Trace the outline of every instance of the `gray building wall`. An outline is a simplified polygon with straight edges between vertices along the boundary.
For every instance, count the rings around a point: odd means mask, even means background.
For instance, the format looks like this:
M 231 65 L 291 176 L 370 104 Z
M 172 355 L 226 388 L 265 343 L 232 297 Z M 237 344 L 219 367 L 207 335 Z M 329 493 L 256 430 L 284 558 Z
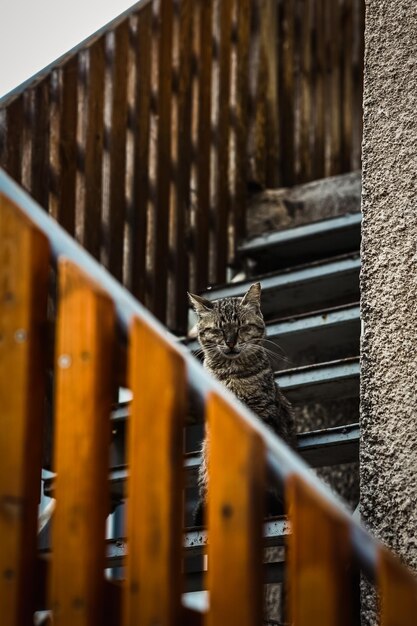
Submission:
M 362 520 L 371 531 L 402 557 L 404 562 L 417 570 L 417 4 L 416 0 L 366 0 L 366 32 L 363 158 L 363 212 L 361 302 L 363 322 L 362 353 L 361 407 L 360 502 Z M 374 624 L 373 611 L 364 609 L 364 624 Z M 365 606 L 371 606 L 371 599 L 365 595 Z

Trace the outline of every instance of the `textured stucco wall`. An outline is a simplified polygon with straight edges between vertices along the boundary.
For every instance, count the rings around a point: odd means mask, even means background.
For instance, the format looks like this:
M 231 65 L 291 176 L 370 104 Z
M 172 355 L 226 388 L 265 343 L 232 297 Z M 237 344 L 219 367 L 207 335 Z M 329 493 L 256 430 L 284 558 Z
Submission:
M 364 327 L 362 345 L 361 416 L 362 437 L 360 463 L 362 520 L 372 531 L 401 556 L 404 561 L 417 570 L 417 4 L 416 0 L 366 0 L 366 38 L 363 157 L 363 214 L 361 300 Z M 374 621 L 364 613 L 364 624 L 370 624 Z

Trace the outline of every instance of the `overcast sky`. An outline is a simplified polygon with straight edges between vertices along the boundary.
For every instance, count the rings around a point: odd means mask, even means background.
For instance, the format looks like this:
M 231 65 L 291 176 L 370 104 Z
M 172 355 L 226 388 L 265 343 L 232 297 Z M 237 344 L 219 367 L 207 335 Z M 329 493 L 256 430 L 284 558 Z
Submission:
M 131 0 L 0 0 L 0 97 L 8 92 L 84 39 L 133 4 Z

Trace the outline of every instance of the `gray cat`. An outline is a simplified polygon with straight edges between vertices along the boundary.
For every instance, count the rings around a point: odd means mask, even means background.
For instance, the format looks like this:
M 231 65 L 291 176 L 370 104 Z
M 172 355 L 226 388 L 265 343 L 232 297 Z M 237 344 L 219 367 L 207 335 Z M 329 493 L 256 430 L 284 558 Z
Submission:
M 273 369 L 267 352 L 262 345 L 265 334 L 265 325 L 260 307 L 261 285 L 257 283 L 252 285 L 243 297 L 231 297 L 216 301 L 211 301 L 189 293 L 190 301 L 198 316 L 198 339 L 204 355 L 204 367 L 230 390 L 279 436 L 292 447 L 296 447 L 296 432 L 293 412 L 290 404 L 275 383 Z M 207 433 L 202 448 L 202 462 L 199 472 L 199 484 L 201 503 L 205 500 L 207 488 L 207 454 L 208 438 Z M 201 504 L 196 513 L 196 522 L 201 521 Z

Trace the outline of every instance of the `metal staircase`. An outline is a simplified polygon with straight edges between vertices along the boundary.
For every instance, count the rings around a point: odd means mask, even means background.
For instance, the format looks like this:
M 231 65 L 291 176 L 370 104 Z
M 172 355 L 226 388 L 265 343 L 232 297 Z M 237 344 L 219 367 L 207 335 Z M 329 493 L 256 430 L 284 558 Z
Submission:
M 359 407 L 359 344 L 360 326 L 358 298 L 359 292 L 360 212 L 305 225 L 250 240 L 239 247 L 240 266 L 248 273 L 245 280 L 214 287 L 204 294 L 209 299 L 242 295 L 252 281 L 259 280 L 263 288 L 262 301 L 267 320 L 267 338 L 277 345 L 277 362 L 276 381 L 294 405 L 299 406 L 313 401 L 321 403 L 330 400 L 355 399 Z M 196 479 L 200 460 L 199 451 L 203 434 L 202 422 L 188 425 L 185 435 L 186 507 L 184 546 L 186 581 L 185 592 L 203 590 L 205 562 L 202 555 L 207 542 L 207 532 L 190 528 L 197 496 Z M 357 411 L 345 425 L 302 433 L 298 437 L 299 454 L 314 468 L 327 467 L 358 461 L 360 436 Z M 111 498 L 118 517 L 124 517 L 120 507 L 127 497 L 124 488 L 127 476 L 125 461 L 125 442 L 130 403 L 126 402 L 115 406 L 112 416 L 112 457 L 110 473 Z M 265 522 L 264 546 L 282 546 L 288 529 L 284 520 Z M 127 545 L 122 535 L 108 541 L 108 566 L 114 568 L 123 566 Z M 269 563 L 265 565 L 265 582 L 283 582 L 283 564 Z M 45 495 L 54 496 L 53 478 L 45 482 Z M 195 339 L 184 339 L 185 344 L 192 353 L 199 348 Z M 302 257 L 303 266 L 298 265 L 298 254 Z M 47 549 L 47 539 L 44 535 L 43 546 Z M 258 272 L 268 268 L 268 275 Z M 325 308 L 330 303 L 335 306 Z

